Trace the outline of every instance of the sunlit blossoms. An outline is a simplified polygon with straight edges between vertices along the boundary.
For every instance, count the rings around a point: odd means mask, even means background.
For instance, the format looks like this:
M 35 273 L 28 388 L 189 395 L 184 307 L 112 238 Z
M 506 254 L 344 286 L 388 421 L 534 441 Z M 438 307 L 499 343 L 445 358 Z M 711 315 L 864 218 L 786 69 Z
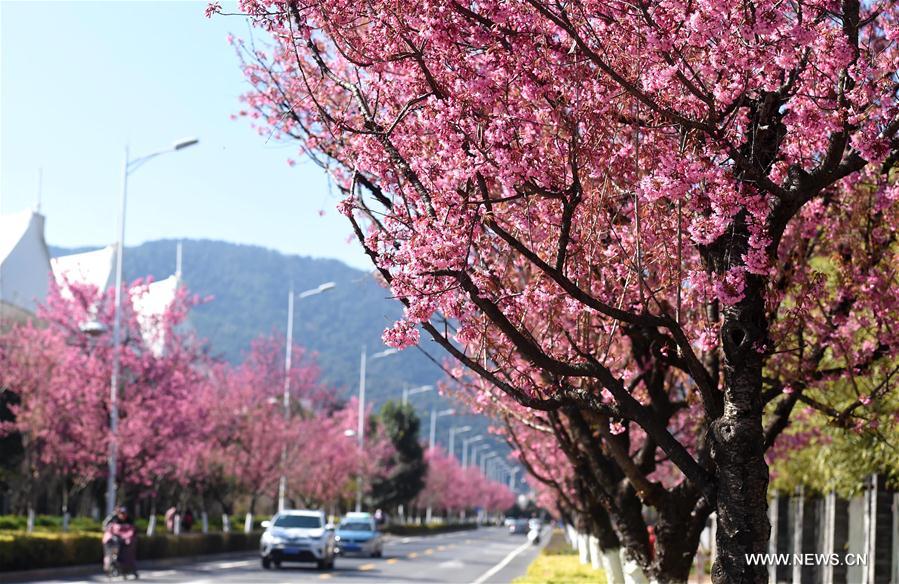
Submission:
M 413 324 L 447 350 L 463 367 L 519 405 L 558 417 L 557 439 L 571 439 L 571 456 L 590 456 L 593 479 L 611 475 L 603 505 L 631 558 L 661 582 L 685 580 L 700 525 L 712 510 L 718 513 L 716 581 L 764 582 L 765 569 L 745 564 L 745 554 L 767 550 L 765 449 L 782 433 L 798 401 L 827 413 L 829 383 L 854 380 L 866 395 L 881 392 L 897 347 L 896 227 L 899 220 L 894 167 L 899 157 L 896 71 L 899 9 L 895 3 L 822 0 L 795 2 L 717 0 L 613 3 L 580 0 L 562 5 L 537 0 L 400 4 L 384 2 L 245 0 L 240 5 L 274 41 L 264 52 L 238 43 L 252 88 L 243 110 L 262 134 L 291 139 L 330 171 L 346 197 L 341 207 L 384 281 L 406 306 L 406 321 L 385 332 L 386 341 L 401 348 L 414 343 Z M 611 501 L 619 479 L 631 488 L 628 503 L 654 505 L 670 529 L 659 530 L 655 555 L 646 552 L 646 527 Z M 657 458 L 668 460 L 682 479 L 673 487 L 652 479 Z M 854 408 L 847 416 L 871 416 L 873 410 Z M 684 432 L 684 411 L 694 424 Z

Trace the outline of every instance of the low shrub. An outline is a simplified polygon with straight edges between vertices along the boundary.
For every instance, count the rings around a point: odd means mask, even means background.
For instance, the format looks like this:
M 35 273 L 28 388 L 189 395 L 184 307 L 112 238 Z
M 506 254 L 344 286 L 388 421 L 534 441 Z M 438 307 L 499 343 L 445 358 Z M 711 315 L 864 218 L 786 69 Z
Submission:
M 62 532 L 62 516 L 54 515 L 36 515 L 34 523 L 34 529 L 38 532 Z M 102 531 L 101 522 L 92 518 L 84 516 L 70 517 L 69 527 L 69 531 L 76 532 L 98 532 Z M 0 515 L 0 531 L 24 531 L 27 526 L 27 518 L 23 515 Z
M 561 529 L 554 529 L 549 541 L 541 552 L 545 555 L 578 555 L 577 551 L 568 543 Z
M 601 570 L 595 570 L 588 564 L 581 564 L 577 554 L 564 551 L 571 549 L 560 530 L 554 530 L 550 540 L 541 552 L 528 568 L 526 575 L 514 580 L 512 584 L 606 584 L 605 573 Z
M 102 532 L 102 522 L 86 516 L 77 516 L 70 519 L 69 532 Z M 35 520 L 35 532 L 62 532 L 62 516 L 56 515 L 36 515 Z M 22 531 L 26 530 L 27 518 L 23 515 L 0 515 L 0 532 L 7 531 Z M 222 518 L 221 514 L 209 515 L 209 532 L 222 532 Z M 231 531 L 242 531 L 244 523 L 244 515 L 235 515 L 231 517 Z M 145 517 L 135 519 L 135 525 L 139 533 L 145 533 L 147 528 L 149 519 Z M 156 533 L 167 533 L 164 515 L 157 515 Z M 199 513 L 196 514 L 190 533 L 201 533 L 201 518 Z M 253 522 L 254 530 L 260 530 L 262 521 L 271 518 L 267 515 L 256 515 Z
M 98 563 L 102 561 L 101 533 L 93 532 L 50 533 L 40 532 L 29 534 L 21 532 L 0 533 L 0 571 L 25 570 Z M 178 537 L 168 534 L 157 534 L 152 536 L 140 535 L 137 548 L 139 560 L 157 559 L 252 550 L 258 547 L 259 533 L 245 534 L 241 532 L 226 533 L 190 533 Z

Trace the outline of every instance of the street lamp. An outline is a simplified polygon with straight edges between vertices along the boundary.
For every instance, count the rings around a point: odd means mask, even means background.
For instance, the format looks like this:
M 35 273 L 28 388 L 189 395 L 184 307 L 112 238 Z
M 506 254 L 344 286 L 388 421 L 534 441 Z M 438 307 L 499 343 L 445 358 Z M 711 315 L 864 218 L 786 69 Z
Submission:
M 491 451 L 481 458 L 480 469 L 482 474 L 486 475 L 486 465 L 487 461 L 494 458 L 498 456 L 498 454 Z
M 289 420 L 290 414 L 289 400 L 290 396 L 290 374 L 292 362 L 292 353 L 294 318 L 294 301 L 295 297 L 302 299 L 317 295 L 335 288 L 336 284 L 332 282 L 325 282 L 314 288 L 295 294 L 292 283 L 288 295 L 288 315 L 286 335 L 285 358 L 285 377 L 283 391 L 283 403 L 285 420 Z M 287 444 L 282 446 L 282 470 L 279 482 L 278 499 L 278 512 L 284 511 L 285 506 L 287 482 L 286 473 Z
M 360 371 L 359 394 L 358 399 L 359 405 L 357 435 L 360 453 L 364 450 L 365 434 L 365 395 L 366 365 L 369 360 L 374 360 L 386 357 L 397 353 L 398 349 L 389 349 L 376 353 L 367 358 L 366 347 L 363 345 L 360 360 Z M 360 513 L 362 505 L 362 477 L 360 471 L 357 483 L 355 511 Z
M 469 444 L 480 441 L 484 439 L 483 435 L 476 435 L 476 436 L 463 439 L 462 466 L 463 468 L 467 468 L 468 464 L 468 450 Z
M 402 396 L 402 405 L 407 405 L 409 396 L 431 391 L 435 388 L 431 385 L 424 385 L 419 387 L 408 389 L 404 388 Z
M 487 461 L 487 478 L 493 481 L 500 481 L 500 475 L 503 471 L 499 458 L 492 458 Z
M 458 434 L 470 431 L 473 428 L 470 426 L 464 426 L 460 427 L 451 427 L 449 433 L 449 452 L 452 457 L 455 457 L 455 451 L 454 446 L 455 438 L 456 434 Z
M 80 331 L 89 337 L 94 338 L 98 337 L 104 334 L 108 331 L 108 326 L 97 320 L 93 320 L 82 323 L 79 327 Z
M 453 408 L 437 411 L 435 407 L 431 407 L 430 422 L 429 449 L 434 449 L 436 440 L 436 430 L 437 420 L 439 417 L 456 414 Z
M 509 469 L 509 474 L 510 474 L 508 487 L 513 491 L 515 487 L 515 479 L 517 474 L 521 469 L 518 467 L 514 467 Z
M 478 454 L 486 449 L 492 448 L 487 444 L 480 444 L 472 448 L 469 460 L 469 467 L 478 467 Z
M 128 146 L 125 150 L 125 158 L 123 168 L 118 225 L 119 236 L 117 244 L 115 284 L 113 337 L 113 358 L 110 385 L 110 437 L 108 455 L 108 470 L 106 500 L 107 515 L 112 515 L 115 506 L 117 486 L 117 461 L 118 401 L 121 354 L 121 307 L 122 301 L 121 292 L 123 273 L 123 264 L 128 177 L 147 161 L 166 153 L 178 151 L 198 143 L 197 139 L 191 138 L 176 142 L 168 148 L 134 159 L 130 158 Z

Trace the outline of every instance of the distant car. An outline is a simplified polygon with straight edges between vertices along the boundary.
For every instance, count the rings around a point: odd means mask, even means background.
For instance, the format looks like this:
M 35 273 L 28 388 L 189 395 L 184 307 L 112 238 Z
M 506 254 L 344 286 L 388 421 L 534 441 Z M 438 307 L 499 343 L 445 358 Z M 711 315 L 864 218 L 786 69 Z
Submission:
M 542 529 L 542 520 L 538 518 L 531 518 L 528 522 L 528 529 L 531 530 L 538 530 L 538 531 Z
M 515 519 L 516 518 L 510 517 L 505 517 L 504 519 L 503 526 L 508 528 L 509 527 L 514 523 Z
M 377 529 L 376 522 L 370 516 L 366 517 L 355 514 L 348 514 L 340 523 L 337 528 L 335 538 L 338 554 L 345 555 L 354 553 L 367 555 L 373 557 L 381 557 L 383 553 L 383 539 L 381 534 Z
M 335 536 L 333 526 L 328 525 L 324 512 L 309 510 L 286 510 L 278 513 L 269 521 L 265 521 L 261 524 L 265 529 L 260 541 L 261 564 L 263 568 L 280 567 L 282 562 L 316 562 L 318 569 L 329 569 L 334 567 L 336 553 Z
M 520 534 L 524 535 L 528 533 L 529 529 L 529 523 L 528 519 L 524 518 L 520 518 L 514 520 L 509 526 L 509 531 L 510 535 L 516 535 Z

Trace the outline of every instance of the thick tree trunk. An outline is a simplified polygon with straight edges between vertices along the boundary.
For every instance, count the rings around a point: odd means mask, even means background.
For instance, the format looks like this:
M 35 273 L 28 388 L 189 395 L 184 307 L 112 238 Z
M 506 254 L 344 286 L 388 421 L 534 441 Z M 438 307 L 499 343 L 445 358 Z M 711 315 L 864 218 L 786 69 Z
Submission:
M 656 581 L 660 583 L 680 583 L 687 582 L 696 552 L 698 548 L 700 535 L 711 510 L 705 500 L 701 498 L 696 490 L 687 485 L 681 485 L 666 495 L 658 507 L 658 516 L 655 525 L 656 540 L 653 573 Z
M 767 513 L 768 468 L 764 459 L 762 418 L 761 385 L 764 343 L 767 339 L 767 327 L 764 314 L 763 282 L 757 276 L 748 276 L 743 301 L 724 309 L 721 339 L 724 355 L 724 408 L 722 416 L 712 424 L 712 457 L 717 469 L 718 484 L 717 505 L 717 555 L 712 573 L 715 584 L 751 584 L 767 582 L 767 568 L 761 565 L 748 565 L 747 554 L 766 553 L 770 529 Z

